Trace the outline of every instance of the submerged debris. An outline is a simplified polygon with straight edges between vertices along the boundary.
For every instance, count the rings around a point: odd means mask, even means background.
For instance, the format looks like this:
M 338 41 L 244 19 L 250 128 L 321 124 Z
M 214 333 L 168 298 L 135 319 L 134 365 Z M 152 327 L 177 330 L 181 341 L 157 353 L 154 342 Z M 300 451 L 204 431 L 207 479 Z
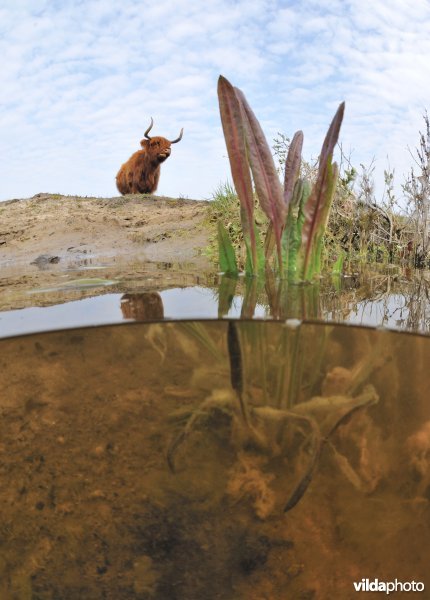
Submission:
M 273 512 L 276 502 L 275 492 L 269 486 L 270 482 L 274 479 L 275 475 L 270 473 L 264 473 L 262 470 L 262 457 L 243 452 L 239 452 L 237 457 L 238 461 L 231 470 L 227 486 L 227 493 L 237 502 L 245 498 L 249 498 L 252 500 L 254 509 L 257 516 L 262 519 L 266 518 Z
M 256 515 L 265 519 L 275 507 L 274 493 L 268 486 L 275 476 L 261 471 L 258 460 L 290 456 L 291 452 L 298 453 L 304 458 L 306 466 L 284 506 L 284 512 L 288 512 L 297 505 L 309 487 L 324 446 L 340 425 L 345 423 L 355 412 L 377 403 L 380 398 L 372 385 L 365 386 L 360 394 L 355 397 L 348 391 L 359 387 L 364 372 L 370 372 L 368 362 L 364 359 L 353 369 L 333 368 L 323 381 L 322 388 L 325 395 L 292 405 L 291 409 L 282 409 L 269 406 L 254 406 L 248 398 L 245 388 L 244 368 L 240 337 L 235 322 L 229 321 L 227 332 L 227 342 L 230 371 L 231 390 L 215 390 L 196 410 L 178 412 L 176 419 L 185 423 L 181 431 L 172 441 L 167 452 L 167 460 L 171 471 L 175 472 L 175 460 L 177 451 L 193 432 L 203 428 L 207 433 L 217 414 L 223 414 L 229 421 L 229 442 L 238 459 L 227 485 L 227 493 L 239 498 L 248 497 L 252 499 Z M 333 454 L 340 468 L 351 480 L 353 469 L 334 448 Z M 292 445 L 291 440 L 296 436 L 301 442 Z M 339 393 L 327 397 L 329 391 Z

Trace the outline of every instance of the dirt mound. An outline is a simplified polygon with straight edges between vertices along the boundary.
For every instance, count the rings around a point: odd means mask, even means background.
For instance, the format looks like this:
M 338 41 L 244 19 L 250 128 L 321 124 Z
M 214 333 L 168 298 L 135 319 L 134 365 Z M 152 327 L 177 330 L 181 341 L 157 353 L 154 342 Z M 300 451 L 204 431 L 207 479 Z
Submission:
M 101 198 L 39 194 L 29 199 L 0 202 L 0 310 L 48 305 L 102 293 L 101 288 L 90 286 L 85 291 L 63 290 L 66 281 L 82 278 L 81 270 L 85 272 L 85 277 L 127 282 L 126 291 L 154 289 L 174 285 L 184 286 L 192 284 L 214 268 L 205 254 L 211 232 L 207 224 L 208 202 L 143 195 L 130 195 L 125 197 Z M 54 287 L 62 290 L 55 295 Z
M 209 202 L 141 195 L 132 195 L 125 197 L 99 198 L 38 194 L 29 199 L 0 202 L 0 253 L 2 266 L 16 264 L 66 263 L 81 258 L 97 258 L 132 256 L 150 261 L 173 262 L 195 261 L 197 267 L 207 266 L 207 260 L 200 254 L 208 243 L 208 231 L 204 224 Z

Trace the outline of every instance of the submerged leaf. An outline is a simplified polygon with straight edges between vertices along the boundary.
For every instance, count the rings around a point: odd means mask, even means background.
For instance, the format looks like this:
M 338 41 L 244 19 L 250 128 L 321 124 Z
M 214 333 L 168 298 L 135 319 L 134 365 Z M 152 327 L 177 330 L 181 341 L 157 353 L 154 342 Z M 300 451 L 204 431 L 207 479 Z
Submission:
M 230 362 L 230 367 L 231 383 L 232 387 L 238 394 L 242 394 L 243 390 L 242 358 L 241 349 L 237 329 L 235 323 L 229 320 L 228 325 L 227 339 L 228 343 L 228 350 Z
M 372 385 L 368 385 L 360 396 L 353 398 L 343 396 L 328 398 L 315 398 L 309 401 L 297 404 L 290 413 L 307 419 L 312 429 L 310 437 L 311 444 L 310 459 L 305 473 L 291 495 L 284 508 L 284 512 L 291 510 L 303 496 L 310 484 L 324 445 L 339 427 L 356 412 L 379 402 L 379 397 Z M 347 470 L 343 469 L 344 474 Z M 347 473 L 351 476 L 351 472 Z
M 84 278 L 80 279 L 70 280 L 58 285 L 46 288 L 37 288 L 32 290 L 26 293 L 33 294 L 43 292 L 48 292 L 65 290 L 72 289 L 89 288 L 106 286 L 110 286 L 119 282 L 116 280 L 111 280 L 99 278 Z
M 311 424 L 312 430 L 310 437 L 311 442 L 309 451 L 310 457 L 308 465 L 304 474 L 291 494 L 284 508 L 284 512 L 288 512 L 297 505 L 307 490 L 310 484 L 321 454 L 323 441 L 319 432 L 317 424 L 311 419 L 309 419 L 309 423 Z
M 215 344 L 205 326 L 204 323 L 200 323 L 196 321 L 179 323 L 178 331 L 184 330 L 192 338 L 200 344 L 200 352 L 202 347 L 206 349 L 213 357 L 217 361 L 223 362 L 224 356 Z M 185 345 L 182 349 L 186 352 Z
M 231 384 L 233 389 L 236 393 L 238 400 L 243 422 L 249 430 L 249 432 L 253 432 L 252 426 L 250 428 L 250 423 L 247 404 L 243 394 L 244 387 L 243 372 L 243 364 L 242 353 L 239 335 L 236 325 L 233 321 L 229 321 L 227 335 L 228 351 L 230 363 L 230 370 Z
M 334 445 L 330 443 L 329 446 L 333 453 L 333 457 L 336 463 L 340 470 L 350 483 L 359 491 L 363 491 L 363 485 L 361 480 L 359 476 L 352 466 L 347 458 L 339 452 L 337 450 Z

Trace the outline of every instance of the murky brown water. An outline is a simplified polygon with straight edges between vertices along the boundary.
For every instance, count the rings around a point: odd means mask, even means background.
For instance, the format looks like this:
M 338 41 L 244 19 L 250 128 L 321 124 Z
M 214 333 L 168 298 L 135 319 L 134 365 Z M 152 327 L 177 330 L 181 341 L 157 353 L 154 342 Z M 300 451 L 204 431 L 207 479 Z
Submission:
M 7 600 L 128 599 L 211 600 L 355 599 L 354 583 L 364 578 L 408 582 L 415 580 L 429 586 L 428 561 L 430 550 L 430 338 L 344 326 L 236 321 L 233 331 L 227 321 L 213 322 L 136 324 L 55 332 L 1 340 L 0 531 L 0 598 Z M 232 358 L 233 345 L 241 356 Z

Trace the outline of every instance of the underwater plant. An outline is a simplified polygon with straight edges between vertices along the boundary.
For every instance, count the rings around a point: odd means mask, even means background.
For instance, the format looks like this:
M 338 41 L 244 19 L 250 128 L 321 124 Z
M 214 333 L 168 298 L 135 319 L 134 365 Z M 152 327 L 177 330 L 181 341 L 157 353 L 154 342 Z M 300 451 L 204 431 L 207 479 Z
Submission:
M 284 183 L 282 187 L 269 146 L 259 123 L 241 90 L 235 87 L 221 75 L 218 82 L 218 94 L 221 120 L 230 163 L 233 182 L 240 201 L 241 221 L 247 254 L 245 271 L 249 275 L 259 275 L 268 269 L 275 249 L 275 272 L 280 278 L 288 277 L 296 280 L 309 281 L 320 272 L 324 233 L 326 228 L 338 176 L 338 165 L 332 162 L 334 148 L 337 142 L 344 112 L 344 103 L 340 104 L 325 138 L 320 155 L 317 176 L 312 188 L 306 178 L 300 178 L 300 173 L 303 133 L 299 130 L 293 137 L 286 157 Z M 224 273 L 234 274 L 238 272 L 234 248 L 223 224 L 218 222 L 219 255 L 220 267 Z M 260 233 L 254 220 L 254 187 L 261 207 L 270 222 L 265 236 L 264 251 L 260 242 Z
M 229 422 L 227 438 L 223 437 L 222 445 L 228 444 L 233 451 L 233 467 L 226 491 L 235 497 L 256 496 L 262 501 L 253 503 L 258 517 L 265 518 L 274 510 L 275 500 L 268 484 L 274 477 L 270 465 L 272 459 L 285 458 L 300 465 L 295 481 L 288 486 L 288 497 L 281 499 L 282 510 L 286 513 L 297 505 L 310 485 L 325 446 L 329 446 L 339 467 L 347 478 L 360 481 L 345 457 L 331 443 L 336 431 L 356 413 L 378 403 L 379 395 L 372 384 L 367 383 L 372 372 L 380 367 L 387 358 L 379 343 L 349 369 L 337 367 L 328 371 L 318 387 L 322 394 L 304 400 L 300 392 L 305 387 L 314 387 L 309 378 L 306 382 L 300 380 L 307 369 L 302 365 L 301 373 L 294 375 L 292 369 L 286 368 L 288 362 L 297 368 L 303 361 L 298 360 L 300 325 L 293 331 L 291 327 L 284 328 L 275 346 L 264 337 L 263 329 L 253 322 L 246 323 L 229 320 L 226 335 L 230 388 L 215 389 L 197 407 L 181 409 L 170 415 L 171 420 L 181 427 L 172 440 L 167 450 L 167 462 L 173 474 L 177 469 L 177 453 L 196 432 L 202 431 L 205 439 L 216 436 L 219 423 Z M 214 358 L 219 350 L 202 327 L 198 332 L 191 323 L 186 329 L 194 340 L 204 341 L 204 346 Z M 254 398 L 257 388 L 254 379 L 256 373 L 261 377 L 262 396 Z M 269 370 L 263 358 L 272 352 Z M 312 360 L 321 354 L 317 347 Z M 321 341 L 325 343 L 325 334 Z

